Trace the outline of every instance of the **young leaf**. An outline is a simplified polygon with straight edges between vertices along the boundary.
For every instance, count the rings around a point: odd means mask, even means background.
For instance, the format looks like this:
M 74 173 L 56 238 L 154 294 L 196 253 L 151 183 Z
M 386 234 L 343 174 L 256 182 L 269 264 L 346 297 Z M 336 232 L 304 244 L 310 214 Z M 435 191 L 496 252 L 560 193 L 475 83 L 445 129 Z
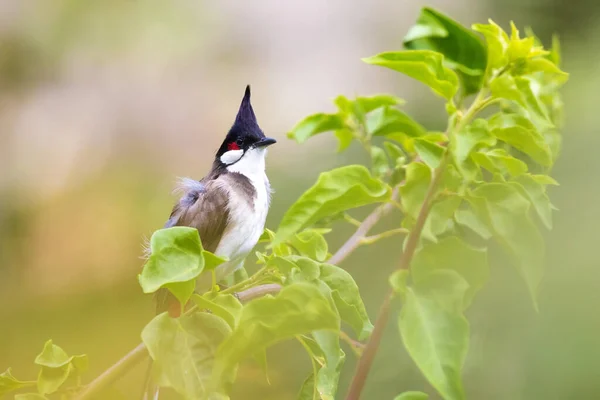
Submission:
M 70 363 L 60 367 L 52 367 L 42 366 L 38 378 L 37 385 L 39 393 L 44 395 L 56 392 L 63 384 L 67 379 L 72 371 L 73 367 Z
M 500 113 L 493 116 L 490 121 L 490 125 L 491 133 L 499 139 L 528 155 L 535 161 L 544 166 L 549 166 L 552 162 L 552 157 L 549 146 L 545 143 L 544 139 L 536 130 L 533 124 L 526 118 L 521 115 Z
M 434 242 L 437 242 L 437 236 L 443 233 L 451 227 L 452 217 L 459 206 L 461 202 L 460 196 L 450 195 L 433 204 L 430 211 L 422 231 L 423 237 Z
M 45 396 L 38 393 L 26 393 L 24 394 L 19 394 L 15 395 L 14 399 L 17 400 L 47 400 L 49 399 Z
M 311 373 L 305 380 L 297 396 L 297 400 L 320 400 L 319 395 L 315 387 L 315 380 L 314 373 Z
M 356 165 L 350 165 L 322 173 L 315 184 L 304 193 L 288 210 L 283 217 L 272 244 L 277 245 L 286 240 L 297 232 L 325 217 L 353 208 L 389 200 L 391 193 L 391 188 L 383 182 L 372 177 L 369 172 L 364 166 Z
M 410 392 L 405 392 L 395 397 L 394 400 L 426 400 L 428 399 L 428 395 L 426 393 L 414 391 L 408 391 Z
M 503 149 L 498 148 L 485 152 L 479 152 L 473 153 L 471 157 L 476 164 L 484 168 L 492 173 L 496 173 L 497 172 L 503 175 L 518 176 L 527 172 L 528 167 L 523 161 L 511 156 Z
M 438 167 L 440 163 L 445 151 L 444 147 L 438 145 L 429 141 L 422 139 L 418 138 L 414 140 L 414 146 L 417 153 L 420 157 L 430 168 L 434 169 Z
M 528 200 L 523 197 L 518 189 L 509 183 L 485 183 L 478 186 L 467 199 L 471 204 L 478 217 L 484 221 L 496 240 L 511 254 L 518 269 L 528 286 L 534 305 L 537 310 L 537 290 L 543 274 L 543 266 L 544 244 L 542 236 L 530 218 L 529 211 L 530 205 Z
M 142 331 L 142 339 L 147 348 L 156 368 L 157 383 L 162 387 L 170 387 L 187 398 L 205 398 L 211 391 L 209 385 L 212 371 L 214 367 L 214 355 L 218 346 L 231 334 L 231 328 L 223 319 L 211 314 L 199 312 L 185 314 L 178 318 L 170 318 L 166 312 L 155 317 Z M 226 381 L 231 381 L 235 371 L 235 367 L 223 372 L 221 378 Z
M 387 52 L 371 57 L 363 59 L 365 63 L 386 67 L 404 74 L 422 82 L 428 86 L 437 94 L 449 100 L 453 97 L 458 88 L 458 79 L 456 74 L 450 69 L 443 65 L 443 55 L 434 51 L 424 50 L 409 50 L 411 51 Z
M 404 100 L 391 95 L 382 94 L 366 97 L 359 96 L 352 100 L 349 99 L 344 96 L 338 96 L 334 101 L 342 115 L 355 115 L 362 122 L 365 116 L 365 115 L 377 109 L 404 104 Z
M 23 381 L 19 380 L 12 375 L 11 368 L 9 368 L 0 375 L 0 397 L 12 391 L 17 390 L 28 387 L 36 386 L 36 381 Z
M 401 133 L 409 137 L 419 137 L 426 134 L 425 128 L 404 112 L 395 108 L 386 107 L 375 110 L 366 117 L 366 128 L 369 135 L 376 136 L 383 136 L 393 138 L 393 135 Z
M 299 143 L 303 143 L 309 139 L 310 137 L 320 133 L 331 131 L 335 131 L 344 128 L 344 123 L 342 118 L 336 114 L 317 113 L 307 117 L 301 121 L 287 134 L 288 138 L 294 139 Z
M 151 254 L 141 273 L 138 278 L 145 294 L 154 292 L 168 283 L 183 282 L 196 278 L 202 271 L 204 267 L 204 260 L 202 256 L 203 249 L 197 229 L 188 227 L 174 227 L 170 228 L 157 230 L 151 237 Z
M 290 286 L 284 287 L 278 295 L 274 297 L 269 296 L 253 300 L 244 307 L 237 327 L 229 338 L 223 342 L 218 351 L 213 376 L 218 383 L 223 381 L 221 375 L 230 370 L 241 360 L 254 354 L 277 342 L 317 330 L 339 330 L 339 319 L 328 300 L 315 285 L 304 283 L 296 283 Z
M 215 296 L 209 299 L 206 295 L 202 296 L 193 294 L 192 299 L 199 309 L 209 309 L 212 313 L 226 321 L 233 330 L 235 328 L 243 307 L 239 300 L 234 295 L 218 293 Z
M 406 166 L 406 182 L 400 189 L 400 195 L 402 205 L 408 214 L 414 218 L 416 218 L 424 199 L 431 180 L 431 170 L 424 163 L 414 162 Z
M 70 363 L 73 357 L 69 357 L 65 351 L 60 347 L 54 344 L 52 340 L 48 340 L 45 344 L 43 349 L 41 353 L 35 359 L 34 363 L 41 366 L 45 366 L 51 368 L 59 368 L 64 366 Z
M 470 229 L 481 237 L 485 240 L 491 239 L 492 234 L 487 227 L 485 222 L 480 219 L 474 212 L 470 207 L 466 209 L 461 209 L 456 211 L 454 218 L 457 223 Z
M 373 328 L 368 316 L 366 310 L 359 292 L 359 288 L 350 274 L 344 270 L 336 266 L 328 264 L 321 264 L 319 279 L 323 282 L 330 288 L 333 299 L 340 315 L 341 319 L 352 327 L 360 340 L 366 339 L 370 334 Z
M 335 400 L 341 370 L 345 360 L 345 353 L 340 349 L 339 336 L 336 332 L 321 330 L 313 332 L 313 336 L 315 340 L 315 346 L 313 346 L 314 355 L 320 359 L 322 364 L 317 373 L 316 387 L 320 396 L 320 400 Z
M 480 38 L 457 22 L 445 15 L 429 7 L 422 9 L 416 25 L 411 28 L 404 39 L 404 46 L 409 49 L 416 50 L 431 50 L 444 55 L 444 63 L 449 67 L 457 71 L 463 84 L 465 95 L 476 93 L 482 85 L 483 77 L 486 67 L 486 50 Z
M 472 247 L 456 236 L 450 236 L 441 240 L 437 243 L 426 243 L 422 248 L 417 251 L 411 264 L 411 270 L 413 281 L 416 285 L 425 280 L 432 272 L 440 270 L 451 270 L 457 272 L 468 284 L 468 288 L 465 293 L 463 307 L 467 308 L 476 294 L 488 280 L 489 274 L 486 249 L 477 249 Z
M 508 58 L 506 54 L 509 42 L 509 37 L 503 29 L 496 24 L 490 19 L 488 24 L 473 24 L 472 29 L 482 34 L 483 34 L 486 40 L 487 50 L 487 76 L 491 75 L 492 70 L 504 67 L 508 62 Z
M 310 229 L 301 232 L 293 236 L 290 240 L 292 246 L 301 254 L 319 261 L 323 261 L 327 258 L 328 252 L 328 245 L 326 240 L 321 233 L 314 229 Z
M 547 229 L 552 229 L 552 211 L 553 207 L 546 193 L 545 184 L 538 182 L 532 175 L 526 174 L 528 175 L 522 175 L 516 178 L 517 188 L 521 190 L 522 194 L 530 201 L 542 222 Z
M 399 327 L 404 345 L 412 358 L 427 379 L 446 400 L 460 400 L 465 398 L 461 378 L 461 371 L 467 351 L 469 334 L 469 326 L 467 321 L 462 315 L 448 311 L 445 307 L 434 299 L 414 288 L 407 288 L 405 302 L 400 313 Z M 450 292 L 445 295 L 455 302 L 462 301 L 465 292 Z M 457 288 L 448 286 L 447 290 Z
M 372 167 L 373 175 L 377 177 L 383 177 L 389 170 L 389 163 L 385 152 L 382 148 L 375 146 L 371 146 L 371 153 Z

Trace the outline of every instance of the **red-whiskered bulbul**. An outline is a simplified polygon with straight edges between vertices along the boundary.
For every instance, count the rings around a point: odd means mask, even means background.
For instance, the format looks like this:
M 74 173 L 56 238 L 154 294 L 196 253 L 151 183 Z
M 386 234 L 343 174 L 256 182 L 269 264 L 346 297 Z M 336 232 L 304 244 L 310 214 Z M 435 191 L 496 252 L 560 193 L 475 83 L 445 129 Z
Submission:
M 180 200 L 176 203 L 164 228 L 176 226 L 189 226 L 198 230 L 204 249 L 229 260 L 216 268 L 217 282 L 229 275 L 242 266 L 245 258 L 257 243 L 263 231 L 270 203 L 271 188 L 265 170 L 265 159 L 268 146 L 277 143 L 275 139 L 266 137 L 259 126 L 250 101 L 250 86 L 247 86 L 234 123 L 217 151 L 210 172 L 200 181 L 187 178 L 182 179 L 178 188 L 183 192 Z M 166 289 L 160 289 L 156 294 L 157 314 L 166 311 L 172 316 L 178 316 L 180 308 L 174 296 Z M 158 399 L 158 390 L 153 397 Z

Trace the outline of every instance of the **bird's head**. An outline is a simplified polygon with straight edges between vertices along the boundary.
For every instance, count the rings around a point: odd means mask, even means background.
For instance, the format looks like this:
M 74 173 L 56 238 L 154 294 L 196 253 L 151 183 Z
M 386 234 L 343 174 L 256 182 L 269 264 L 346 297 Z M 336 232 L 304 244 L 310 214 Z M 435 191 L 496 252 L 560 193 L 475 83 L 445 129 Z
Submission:
M 251 94 L 250 87 L 248 84 L 234 123 L 230 129 L 225 139 L 216 154 L 215 162 L 229 169 L 244 159 L 246 163 L 263 162 L 267 147 L 277 142 L 276 140 L 265 136 L 258 124 L 250 100 Z

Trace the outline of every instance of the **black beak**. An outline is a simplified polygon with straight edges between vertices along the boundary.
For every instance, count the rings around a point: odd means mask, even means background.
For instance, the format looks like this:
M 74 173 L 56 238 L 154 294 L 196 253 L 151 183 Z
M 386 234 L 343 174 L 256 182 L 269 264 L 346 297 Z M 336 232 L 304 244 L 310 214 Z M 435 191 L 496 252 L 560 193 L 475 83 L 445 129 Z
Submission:
M 258 148 L 259 147 L 266 147 L 276 143 L 276 140 L 272 138 L 265 137 L 263 138 L 257 142 L 256 142 L 254 146 Z

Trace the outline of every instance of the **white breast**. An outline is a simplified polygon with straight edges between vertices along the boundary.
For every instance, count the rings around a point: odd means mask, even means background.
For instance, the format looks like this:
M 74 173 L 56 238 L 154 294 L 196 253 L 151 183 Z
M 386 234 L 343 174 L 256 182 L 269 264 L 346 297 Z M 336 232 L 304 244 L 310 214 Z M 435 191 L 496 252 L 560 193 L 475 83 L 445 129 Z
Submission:
M 253 204 L 246 199 L 244 192 L 236 189 L 234 185 L 228 185 L 229 197 L 229 223 L 215 252 L 218 255 L 228 257 L 230 261 L 218 268 L 217 279 L 228 275 L 240 266 L 243 260 L 254 247 L 263 231 L 270 203 L 270 187 L 268 179 L 265 173 L 265 164 L 266 148 L 248 150 L 241 160 L 226 168 L 231 172 L 236 172 L 242 174 L 248 178 L 254 187 L 256 193 Z

